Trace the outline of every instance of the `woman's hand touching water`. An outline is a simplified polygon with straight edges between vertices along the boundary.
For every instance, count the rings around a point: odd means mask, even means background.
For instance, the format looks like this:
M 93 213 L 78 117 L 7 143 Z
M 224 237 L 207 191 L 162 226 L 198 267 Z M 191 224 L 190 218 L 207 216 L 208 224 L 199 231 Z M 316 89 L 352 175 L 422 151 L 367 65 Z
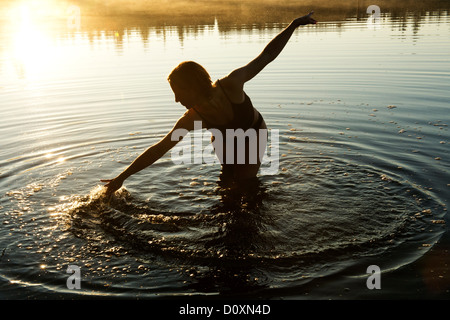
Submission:
M 106 183 L 105 186 L 107 188 L 106 192 L 106 196 L 109 197 L 116 191 L 121 188 L 123 184 L 123 180 L 118 178 L 113 178 L 115 179 L 103 179 L 99 181 Z

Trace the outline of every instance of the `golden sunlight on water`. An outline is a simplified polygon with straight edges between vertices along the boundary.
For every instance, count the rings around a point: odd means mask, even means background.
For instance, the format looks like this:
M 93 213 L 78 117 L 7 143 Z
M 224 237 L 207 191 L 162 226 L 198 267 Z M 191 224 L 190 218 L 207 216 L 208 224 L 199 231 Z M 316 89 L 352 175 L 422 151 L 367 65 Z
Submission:
M 80 30 L 81 20 L 80 8 L 65 1 L 49 0 L 40 1 L 32 0 L 24 0 L 20 1 L 8 1 L 0 10 L 0 14 L 8 19 L 1 24 L 6 28 L 3 41 L 2 60 L 9 61 L 10 72 L 18 74 L 19 78 L 30 80 L 34 83 L 38 83 L 46 74 L 52 74 L 69 61 L 76 58 L 77 51 L 60 45 L 61 39 L 69 33 L 75 33 Z

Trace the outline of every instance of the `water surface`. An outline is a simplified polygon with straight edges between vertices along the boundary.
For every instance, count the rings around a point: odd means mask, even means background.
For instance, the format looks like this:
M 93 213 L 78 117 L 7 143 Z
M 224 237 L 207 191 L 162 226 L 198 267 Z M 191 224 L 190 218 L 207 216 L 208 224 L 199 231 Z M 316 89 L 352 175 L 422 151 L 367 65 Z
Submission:
M 172 20 L 159 13 L 159 19 L 142 24 L 140 19 L 122 19 L 119 25 L 111 25 L 107 14 L 100 20 L 82 15 L 81 25 L 73 31 L 66 23 L 65 7 L 52 7 L 60 19 L 40 19 L 33 2 L 10 1 L 2 10 L 0 41 L 0 99 L 1 103 L 0 196 L 0 290 L 2 298 L 130 297 L 231 296 L 258 298 L 417 298 L 430 297 L 449 298 L 447 205 L 450 180 L 448 117 L 450 53 L 448 9 L 439 2 L 430 8 L 382 7 L 382 16 L 375 22 L 368 21 L 364 6 L 348 3 L 340 10 L 315 9 L 320 24 L 299 29 L 278 58 L 245 87 L 270 129 L 279 132 L 279 168 L 275 175 L 260 175 L 257 182 L 235 190 L 221 187 L 218 164 L 174 164 L 169 153 L 151 167 L 129 178 L 114 198 L 106 200 L 100 179 L 112 178 L 121 172 L 135 157 L 166 134 L 185 110 L 176 104 L 165 77 L 182 60 L 194 60 L 205 66 L 215 80 L 253 59 L 289 21 L 234 21 L 229 15 L 202 16 L 187 23 L 184 15 Z M 381 290 L 367 290 L 367 266 L 378 265 L 383 273 Z M 68 265 L 81 266 L 81 290 L 71 290 L 66 287 Z M 273 140 L 267 155 L 275 155 L 276 146 Z M 208 133 L 203 132 L 204 147 L 208 146 Z M 242 7 L 237 11 L 242 17 L 246 11 Z

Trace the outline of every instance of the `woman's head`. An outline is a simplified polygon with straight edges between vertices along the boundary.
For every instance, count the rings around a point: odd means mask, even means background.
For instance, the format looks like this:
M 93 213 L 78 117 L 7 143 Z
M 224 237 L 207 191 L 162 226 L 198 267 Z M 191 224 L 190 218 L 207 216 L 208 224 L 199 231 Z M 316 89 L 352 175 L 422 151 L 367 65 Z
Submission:
M 212 88 L 212 83 L 209 73 L 199 64 L 192 61 L 186 61 L 181 63 L 175 68 L 174 68 L 167 78 L 175 95 L 175 100 L 188 108 L 192 107 L 200 100 L 209 98 Z

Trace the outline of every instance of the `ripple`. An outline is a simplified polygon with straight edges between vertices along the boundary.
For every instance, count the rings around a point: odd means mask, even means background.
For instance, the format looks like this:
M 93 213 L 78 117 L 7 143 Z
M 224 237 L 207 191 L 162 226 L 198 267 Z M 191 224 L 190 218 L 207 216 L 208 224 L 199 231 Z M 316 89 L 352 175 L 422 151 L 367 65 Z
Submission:
M 300 166 L 291 165 L 284 175 L 285 184 L 271 184 L 278 178 L 262 177 L 261 182 L 250 189 L 242 190 L 216 189 L 221 199 L 208 209 L 197 212 L 169 212 L 157 209 L 160 205 L 154 201 L 144 201 L 135 197 L 123 187 L 108 203 L 102 187 L 96 187 L 89 196 L 71 198 L 58 209 L 69 216 L 70 231 L 77 237 L 94 244 L 99 252 L 115 251 L 127 255 L 163 258 L 169 266 L 181 262 L 197 269 L 203 266 L 220 266 L 228 263 L 237 266 L 257 265 L 259 270 L 268 273 L 272 286 L 281 285 L 272 274 L 283 275 L 283 279 L 294 277 L 296 273 L 308 274 L 308 278 L 317 278 L 329 271 L 330 264 L 336 266 L 334 272 L 341 271 L 352 266 L 355 260 L 396 252 L 392 265 L 403 265 L 413 256 L 421 256 L 443 230 L 443 226 L 435 221 L 442 221 L 443 206 L 418 187 L 374 169 L 331 159 L 315 159 L 303 162 Z M 415 244 L 416 255 L 400 249 L 405 245 Z M 290 175 L 292 171 L 302 172 L 302 176 Z

